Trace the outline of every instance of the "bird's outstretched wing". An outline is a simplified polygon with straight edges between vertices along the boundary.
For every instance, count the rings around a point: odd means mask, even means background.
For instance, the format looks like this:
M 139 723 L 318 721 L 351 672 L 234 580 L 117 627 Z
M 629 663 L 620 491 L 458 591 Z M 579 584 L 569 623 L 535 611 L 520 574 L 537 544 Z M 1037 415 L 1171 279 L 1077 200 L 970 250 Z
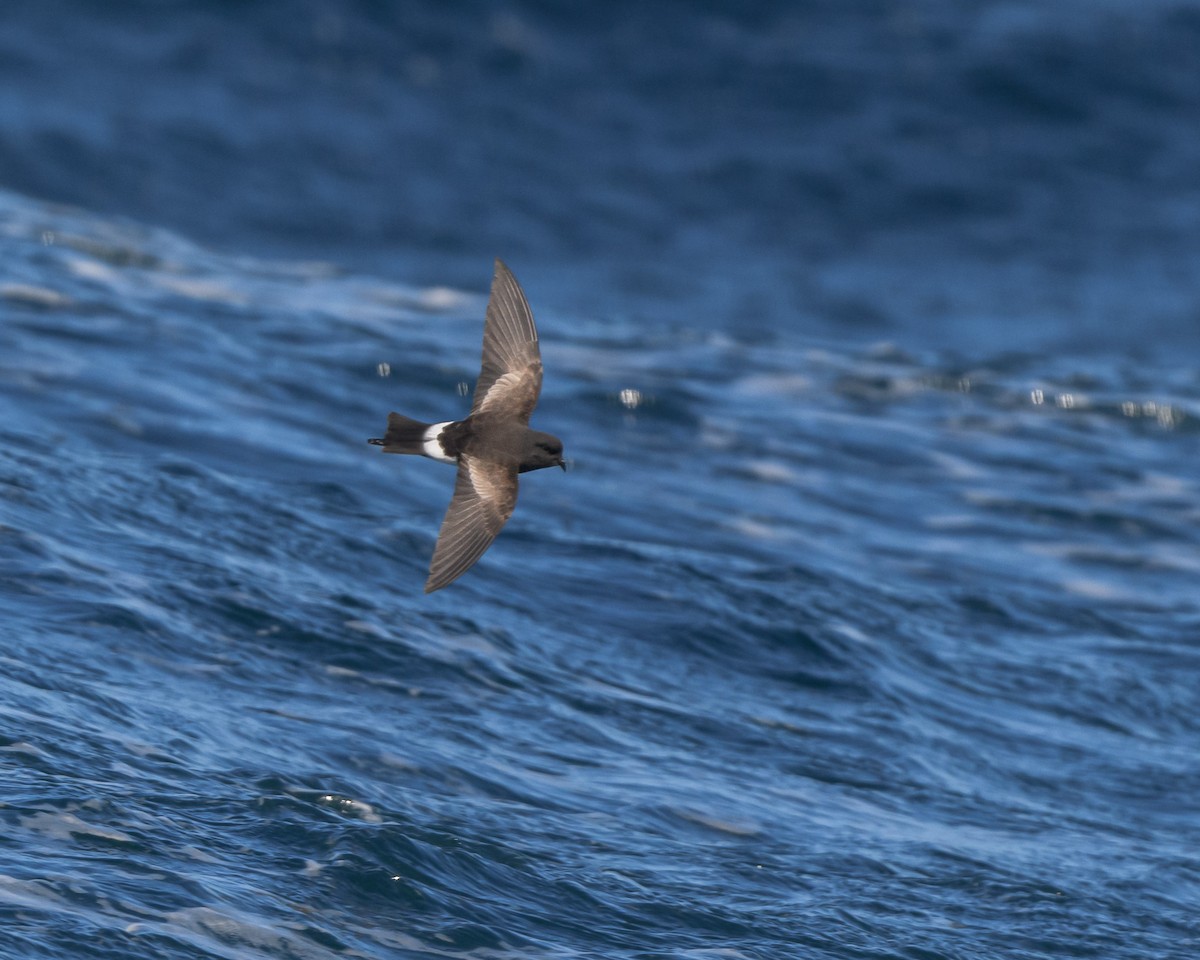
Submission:
M 469 569 L 487 549 L 512 514 L 516 502 L 518 486 L 516 464 L 509 466 L 463 455 L 459 459 L 456 487 L 440 530 L 425 588 L 426 593 L 445 587 Z
M 542 382 L 542 370 L 537 331 L 529 305 L 517 280 L 503 262 L 497 258 L 490 296 L 486 311 L 481 370 L 473 399 L 472 416 L 484 412 L 506 418 L 516 418 L 526 425 L 538 400 Z

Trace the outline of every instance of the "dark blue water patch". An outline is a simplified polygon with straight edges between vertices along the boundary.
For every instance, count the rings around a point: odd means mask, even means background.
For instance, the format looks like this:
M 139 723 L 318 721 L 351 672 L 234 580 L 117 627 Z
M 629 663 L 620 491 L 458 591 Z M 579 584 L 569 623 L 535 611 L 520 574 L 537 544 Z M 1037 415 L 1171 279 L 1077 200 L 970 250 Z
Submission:
M 1192 337 L 1196 150 L 1186 131 L 1199 94 L 1189 63 L 1197 13 L 1192 3 L 1110 4 L 1089 16 L 987 3 L 935 3 L 904 11 L 871 5 L 755 3 L 753 11 L 675 5 L 655 11 L 618 3 L 601 14 L 537 3 L 444 5 L 194 4 L 180 11 L 129 1 L 98 8 L 63 0 L 5 16 L 1 62 L 12 95 L 0 105 L 8 134 L 0 148 L 7 188 L 182 229 L 231 251 L 317 257 L 393 278 L 468 287 L 493 255 L 523 258 L 546 299 L 571 317 L 605 308 L 727 331 L 797 326 L 861 338 L 894 335 L 992 350 L 1058 338 L 1079 350 L 1101 336 L 1129 348 L 1155 328 L 1165 341 Z
M 728 950 L 747 956 L 1187 956 L 1195 937 L 1195 742 L 1196 371 L 1179 345 L 1130 352 L 1100 338 L 1072 352 L 1070 332 L 1050 331 L 1051 350 L 966 336 L 951 350 L 901 336 L 886 344 L 818 336 L 764 313 L 755 329 L 726 331 L 715 303 L 662 318 L 645 306 L 579 316 L 544 302 L 535 280 L 525 281 L 541 328 L 547 387 L 534 421 L 564 436 L 574 469 L 523 476 L 518 511 L 486 557 L 452 589 L 425 598 L 421 589 L 454 471 L 369 448 L 391 409 L 432 418 L 465 413 L 476 368 L 487 268 L 465 288 L 422 288 L 317 264 L 217 254 L 168 231 L 3 195 L 0 311 L 0 616 L 8 631 L 0 667 L 1 758 L 6 768 L 0 946 L 19 956 L 426 956 L 448 954 L 662 956 Z M 869 287 L 882 315 L 908 318 L 906 301 Z

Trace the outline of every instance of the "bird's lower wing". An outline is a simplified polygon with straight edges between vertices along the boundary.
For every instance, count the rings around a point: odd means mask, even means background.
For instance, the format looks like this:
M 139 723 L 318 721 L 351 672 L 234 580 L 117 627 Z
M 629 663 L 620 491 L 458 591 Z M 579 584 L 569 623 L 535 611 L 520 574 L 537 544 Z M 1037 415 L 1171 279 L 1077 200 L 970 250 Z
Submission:
M 514 509 L 517 495 L 517 468 L 462 455 L 459 461 L 456 487 L 440 530 L 425 588 L 426 593 L 445 587 L 467 571 L 487 549 L 510 517 Z

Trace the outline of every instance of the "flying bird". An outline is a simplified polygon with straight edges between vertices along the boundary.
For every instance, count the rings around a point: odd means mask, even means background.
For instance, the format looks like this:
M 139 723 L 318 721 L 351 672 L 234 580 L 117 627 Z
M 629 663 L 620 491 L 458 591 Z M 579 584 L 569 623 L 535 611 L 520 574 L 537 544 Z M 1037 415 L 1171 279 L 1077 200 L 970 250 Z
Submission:
M 536 327 L 527 301 L 516 278 L 502 261 L 496 258 L 492 286 L 486 310 L 481 369 L 469 414 L 465 419 L 429 424 L 390 412 L 385 436 L 367 441 L 383 448 L 383 453 L 414 454 L 457 465 L 457 478 L 454 493 L 442 523 L 424 590 L 428 593 L 445 587 L 467 571 L 488 548 L 512 514 L 517 499 L 518 474 L 555 465 L 566 470 L 562 443 L 556 436 L 529 428 L 529 421 L 540 394 L 543 372 Z

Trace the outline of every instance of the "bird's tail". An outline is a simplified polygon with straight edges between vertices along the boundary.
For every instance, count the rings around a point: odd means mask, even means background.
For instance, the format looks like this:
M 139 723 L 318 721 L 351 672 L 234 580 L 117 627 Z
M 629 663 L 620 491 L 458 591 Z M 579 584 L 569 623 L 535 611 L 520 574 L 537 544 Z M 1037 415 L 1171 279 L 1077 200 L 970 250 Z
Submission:
M 418 421 L 393 412 L 389 414 L 386 435 L 382 438 L 372 438 L 367 441 L 371 444 L 382 446 L 385 453 L 411 454 L 422 454 L 425 434 L 430 424 Z

